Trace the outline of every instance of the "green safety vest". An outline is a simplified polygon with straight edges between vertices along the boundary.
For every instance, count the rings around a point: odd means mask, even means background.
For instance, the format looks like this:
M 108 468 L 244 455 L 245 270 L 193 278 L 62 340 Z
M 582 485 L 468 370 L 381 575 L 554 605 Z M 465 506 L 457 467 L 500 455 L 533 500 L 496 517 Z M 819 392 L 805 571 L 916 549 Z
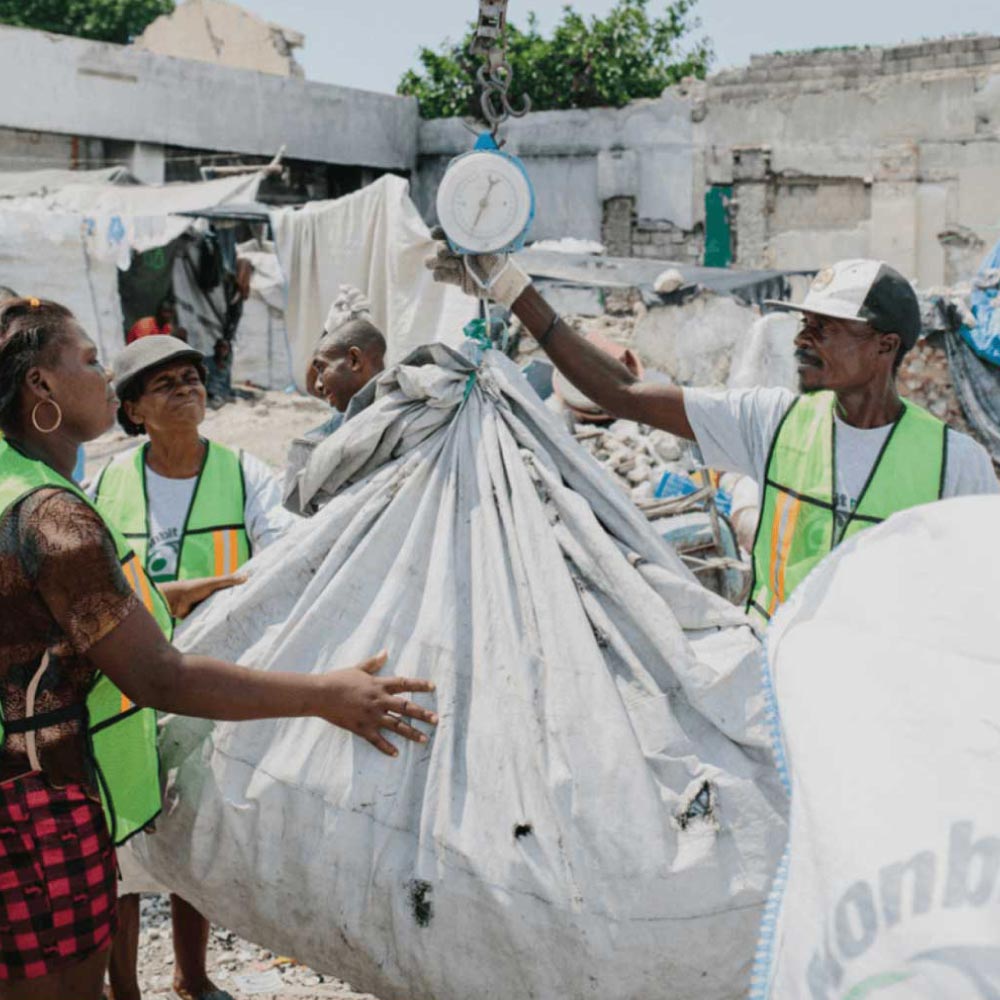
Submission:
M 191 579 L 226 575 L 237 571 L 252 556 L 252 548 L 245 523 L 246 490 L 240 454 L 214 442 L 206 442 L 205 454 L 182 532 L 175 579 Z M 110 463 L 99 476 L 95 492 L 95 504 L 102 514 L 118 527 L 130 543 L 151 576 L 161 576 L 150 563 L 149 542 L 150 532 L 146 470 L 147 443 L 131 454 Z
M 96 774 L 104 811 L 114 844 L 119 845 L 152 823 L 162 808 L 155 710 L 138 708 L 106 676 L 97 671 L 84 704 L 7 723 L 6 732 L 26 732 L 80 717 L 87 734 L 90 760 Z M 93 507 L 88 498 L 72 483 L 41 462 L 28 458 L 6 442 L 0 442 L 0 517 L 16 504 L 39 489 L 53 487 L 69 491 Z M 165 600 L 145 574 L 143 567 L 122 535 L 105 519 L 126 579 L 145 607 L 153 616 L 169 640 L 172 634 L 172 620 Z M 5 726 L 0 712 L 0 745 L 5 738 Z
M 835 393 L 825 391 L 798 397 L 784 417 L 773 440 L 767 464 L 761 515 L 753 547 L 753 577 L 747 611 L 766 622 L 819 561 L 843 540 L 901 510 L 938 500 L 942 496 L 946 463 L 947 425 L 916 405 L 904 400 L 902 413 L 893 426 L 858 501 L 858 505 L 838 532 L 835 511 Z

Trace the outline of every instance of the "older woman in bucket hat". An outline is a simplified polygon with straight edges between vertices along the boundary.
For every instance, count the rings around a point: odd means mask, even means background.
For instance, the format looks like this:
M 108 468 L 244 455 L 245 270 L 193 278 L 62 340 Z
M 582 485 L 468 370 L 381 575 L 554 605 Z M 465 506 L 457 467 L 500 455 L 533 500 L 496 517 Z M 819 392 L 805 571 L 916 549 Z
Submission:
M 178 338 L 163 336 L 139 339 L 125 348 L 113 365 L 114 386 L 120 401 L 118 420 L 128 434 L 149 436 L 146 443 L 113 461 L 99 474 L 91 490 L 96 507 L 129 538 L 149 577 L 169 593 L 181 586 L 184 592 L 174 597 L 182 613 L 217 589 L 240 582 L 238 571 L 251 555 L 277 539 L 295 519 L 281 507 L 281 490 L 269 469 L 257 459 L 205 439 L 198 430 L 206 414 L 206 372 L 202 354 Z M 140 1000 L 137 963 L 140 893 L 163 891 L 135 862 L 128 848 L 119 857 L 122 874 L 119 907 L 120 928 L 111 955 L 110 977 L 114 1000 Z M 232 1000 L 210 982 L 205 964 L 210 923 L 187 902 L 171 894 L 175 962 L 174 991 L 181 1000 Z
M 385 728 L 417 743 L 427 740 L 406 719 L 436 723 L 436 716 L 400 695 L 434 689 L 428 681 L 373 677 L 386 661 L 384 652 L 356 668 L 324 673 L 260 672 L 208 657 L 180 653 L 169 642 L 172 620 L 161 595 L 120 530 L 104 518 L 69 480 L 78 446 L 103 434 L 119 406 L 94 344 L 65 307 L 35 299 L 17 299 L 0 307 L 0 520 L 0 1000 L 98 1000 L 117 919 L 115 846 L 149 824 L 160 809 L 154 709 L 223 720 L 316 716 L 364 737 L 385 754 L 398 754 L 381 733 Z

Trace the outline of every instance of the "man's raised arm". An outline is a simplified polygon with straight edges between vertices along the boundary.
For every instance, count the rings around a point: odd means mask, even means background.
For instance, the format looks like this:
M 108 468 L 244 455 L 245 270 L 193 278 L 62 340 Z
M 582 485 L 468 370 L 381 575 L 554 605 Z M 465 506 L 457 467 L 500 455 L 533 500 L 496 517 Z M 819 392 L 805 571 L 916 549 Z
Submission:
M 464 258 L 452 252 L 444 240 L 443 230 L 435 229 L 431 235 L 439 241 L 436 255 L 427 262 L 436 280 L 456 285 L 472 296 L 480 292 L 465 263 L 488 283 L 491 299 L 511 309 L 556 366 L 576 388 L 614 417 L 638 421 L 691 440 L 695 437 L 686 414 L 682 389 L 676 386 L 640 381 L 622 364 L 579 335 L 555 313 L 522 270 L 508 257 L 485 255 Z

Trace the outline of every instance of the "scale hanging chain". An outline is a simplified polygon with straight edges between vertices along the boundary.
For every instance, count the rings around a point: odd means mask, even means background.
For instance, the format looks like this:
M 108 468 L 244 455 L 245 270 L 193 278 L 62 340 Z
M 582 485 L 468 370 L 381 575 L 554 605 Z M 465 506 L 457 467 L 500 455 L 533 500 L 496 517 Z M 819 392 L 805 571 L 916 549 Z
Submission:
M 505 39 L 507 0 L 479 0 L 479 17 L 469 54 L 485 56 L 485 63 L 477 70 L 477 79 L 482 89 L 480 104 L 483 116 L 495 140 L 499 126 L 511 117 L 520 118 L 530 112 L 531 102 L 527 95 L 521 95 L 522 107 L 516 108 L 510 103 L 509 90 L 514 76 L 507 60 Z

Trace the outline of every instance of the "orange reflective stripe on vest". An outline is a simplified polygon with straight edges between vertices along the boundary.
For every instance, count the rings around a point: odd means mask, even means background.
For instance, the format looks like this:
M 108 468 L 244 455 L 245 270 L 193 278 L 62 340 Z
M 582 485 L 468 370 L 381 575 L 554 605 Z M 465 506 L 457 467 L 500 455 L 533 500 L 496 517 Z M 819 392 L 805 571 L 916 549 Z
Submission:
M 245 520 L 246 490 L 240 454 L 214 442 L 206 442 L 205 454 L 181 534 L 177 563 L 172 579 L 190 579 L 234 574 L 253 554 Z M 143 566 L 150 572 L 150 533 L 145 457 L 148 445 L 129 455 L 113 460 L 102 473 L 98 482 L 95 501 L 99 510 L 119 526 L 134 548 Z M 153 573 L 152 578 L 162 583 L 168 580 Z
M 214 576 L 220 576 L 235 573 L 239 568 L 240 564 L 239 539 L 237 529 L 224 529 L 213 532 L 215 569 Z
M 787 412 L 773 440 L 767 464 L 761 515 L 752 555 L 754 575 L 748 609 L 768 621 L 810 571 L 839 542 L 901 510 L 939 499 L 943 490 L 947 445 L 947 427 L 931 415 L 907 401 L 891 430 L 854 511 L 845 516 L 842 530 L 837 530 L 835 503 L 835 396 L 831 391 L 799 396 Z

